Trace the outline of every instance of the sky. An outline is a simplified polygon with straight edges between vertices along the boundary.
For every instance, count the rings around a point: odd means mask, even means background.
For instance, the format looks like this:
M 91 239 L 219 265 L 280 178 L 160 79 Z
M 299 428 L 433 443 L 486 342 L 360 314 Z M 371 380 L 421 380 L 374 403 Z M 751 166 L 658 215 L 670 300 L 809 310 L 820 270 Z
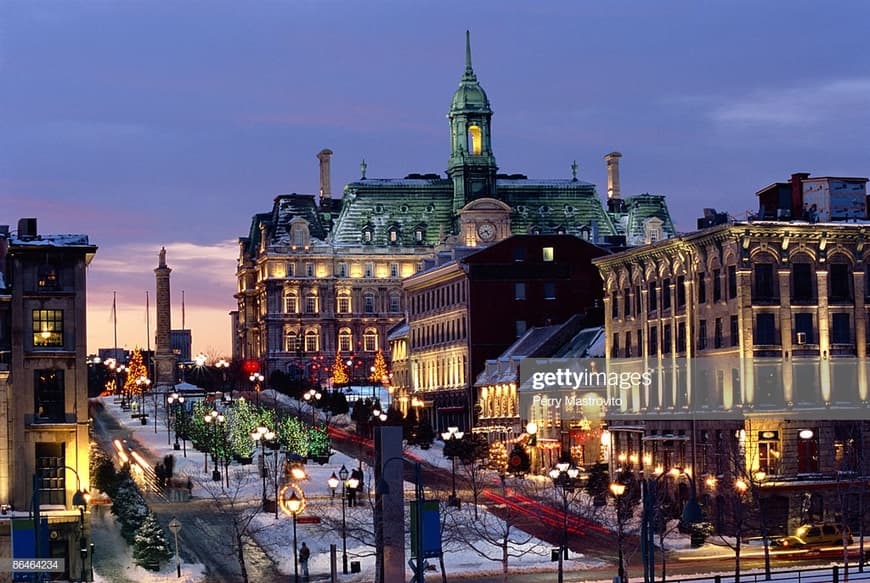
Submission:
M 870 126 L 870 61 L 864 24 L 870 20 L 870 2 L 845 0 L 832 7 L 811 0 L 681 0 L 585 2 L 570 1 L 346 0 L 175 1 L 115 0 L 0 0 L 0 223 L 15 227 L 20 217 L 38 217 L 40 233 L 86 233 L 99 248 L 88 274 L 88 350 L 115 345 L 111 298 L 117 297 L 119 347 L 154 346 L 154 268 L 163 245 L 172 271 L 173 328 L 181 328 L 184 290 L 184 326 L 192 330 L 194 351 L 221 357 L 230 353 L 229 311 L 233 309 L 238 238 L 248 234 L 252 215 L 270 210 L 276 194 L 318 192 L 318 150 L 333 149 L 332 190 L 359 178 L 362 158 L 370 178 L 402 177 L 411 172 L 445 173 L 450 146 L 446 112 L 464 69 L 464 30 L 471 30 L 474 69 L 493 106 L 493 148 L 500 171 L 538 178 L 569 178 L 576 159 L 580 177 L 606 193 L 605 153 L 621 151 L 622 194 L 666 194 L 678 231 L 690 231 L 706 206 L 740 217 L 757 208 L 756 190 L 801 171 L 823 176 L 869 176 L 867 139 Z M 146 290 L 152 314 L 146 318 Z

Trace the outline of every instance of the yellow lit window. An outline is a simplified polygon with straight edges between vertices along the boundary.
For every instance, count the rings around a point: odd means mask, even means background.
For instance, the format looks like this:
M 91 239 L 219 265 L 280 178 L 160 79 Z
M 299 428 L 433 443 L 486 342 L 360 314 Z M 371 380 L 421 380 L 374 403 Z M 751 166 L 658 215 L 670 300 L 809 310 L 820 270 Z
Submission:
M 481 155 L 482 151 L 482 133 L 479 126 L 468 126 L 468 149 L 471 155 Z

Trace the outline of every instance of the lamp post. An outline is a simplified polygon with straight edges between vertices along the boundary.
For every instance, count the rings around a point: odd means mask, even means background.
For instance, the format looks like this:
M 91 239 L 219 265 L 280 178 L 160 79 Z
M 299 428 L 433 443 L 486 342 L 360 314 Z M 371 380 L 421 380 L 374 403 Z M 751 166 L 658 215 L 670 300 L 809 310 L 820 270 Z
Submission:
M 624 535 L 624 526 L 623 521 L 624 509 L 623 505 L 624 501 L 623 496 L 626 489 L 626 485 L 619 482 L 614 482 L 610 484 L 609 488 L 615 499 L 616 504 L 617 524 L 618 563 L 618 577 L 620 583 L 625 582 L 625 575 L 623 551 Z
M 553 482 L 555 488 L 561 493 L 563 505 L 563 527 L 562 538 L 559 549 L 558 572 L 558 583 L 564 583 L 564 563 L 568 550 L 568 500 L 569 494 L 573 493 L 579 484 L 579 477 L 580 469 L 570 463 L 563 462 L 558 464 L 550 470 L 549 475 Z
M 221 357 L 214 365 L 218 370 L 221 374 L 222 384 L 221 382 L 221 387 L 222 393 L 226 389 L 227 375 L 227 370 L 230 365 L 228 361 Z
M 145 425 L 147 422 L 147 417 L 145 414 L 145 394 L 151 384 L 151 380 L 144 376 L 140 376 L 135 381 L 140 397 L 140 413 L 139 411 L 141 425 Z M 156 409 L 155 411 L 155 417 L 156 415 Z
M 538 471 L 537 441 L 538 425 L 534 422 L 529 422 L 526 426 L 526 432 L 529 437 L 528 442 L 530 458 L 530 472 L 535 475 Z
M 349 472 L 343 464 L 337 475 L 334 472 L 328 480 L 328 485 L 332 490 L 334 498 L 335 491 L 340 481 L 342 488 L 342 493 L 341 497 L 342 507 L 342 566 L 344 575 L 348 573 L 348 563 L 346 539 L 346 504 L 347 500 L 346 493 L 346 489 L 348 482 Z
M 168 444 L 171 444 L 170 431 L 170 427 L 175 426 L 175 441 L 173 449 L 177 451 L 181 448 L 178 439 L 177 412 L 177 407 L 184 403 L 184 397 L 175 392 L 174 392 L 167 397 L 167 402 L 170 407 L 171 416 L 169 420 L 167 420 L 167 436 Z
M 298 562 L 297 531 L 297 515 L 300 514 L 304 506 L 304 499 L 297 496 L 295 489 L 286 503 L 287 508 L 292 516 L 293 524 L 293 538 L 294 560 L 294 575 L 295 583 L 299 583 Z
M 276 434 L 264 426 L 258 426 L 251 434 L 251 438 L 260 446 L 261 452 L 261 465 L 260 465 L 262 481 L 262 509 L 266 512 L 266 459 L 265 446 L 267 441 L 272 442 L 275 438 Z M 277 516 L 277 494 L 276 496 L 276 518 Z M 276 475 L 277 473 L 277 452 L 276 455 Z M 275 477 L 277 489 L 277 474 Z
M 312 411 L 312 420 L 314 425 L 317 426 L 317 411 L 316 406 L 320 401 L 323 395 L 317 390 L 313 388 L 307 391 L 303 396 L 304 401 L 308 403 L 311 407 Z
M 448 501 L 448 506 L 459 508 L 460 502 L 456 493 L 456 469 L 455 460 L 459 452 L 460 442 L 464 436 L 464 432 L 460 431 L 458 427 L 452 426 L 447 428 L 447 431 L 441 434 L 444 442 L 444 452 L 445 456 L 451 459 L 452 471 L 452 493 Z
M 212 481 L 222 481 L 222 475 L 219 466 L 218 445 L 217 435 L 218 427 L 220 427 L 222 432 L 226 421 L 224 415 L 213 410 L 204 416 L 204 422 L 210 427 L 213 463 L 214 468 L 212 472 Z
M 258 410 L 260 407 L 260 399 L 261 383 L 265 377 L 258 372 L 254 372 L 249 376 L 249 380 L 253 383 L 253 389 L 256 394 L 256 403 Z

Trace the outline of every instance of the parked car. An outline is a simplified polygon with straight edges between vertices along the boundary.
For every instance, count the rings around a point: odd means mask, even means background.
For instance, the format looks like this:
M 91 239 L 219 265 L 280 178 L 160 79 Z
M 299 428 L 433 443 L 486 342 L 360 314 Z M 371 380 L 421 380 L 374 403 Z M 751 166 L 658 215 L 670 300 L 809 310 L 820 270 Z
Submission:
M 820 523 L 818 524 L 809 524 L 800 526 L 794 531 L 794 536 L 804 541 L 805 545 L 835 545 L 842 544 L 843 540 L 843 533 L 839 524 L 831 523 Z M 850 532 L 847 527 L 845 535 L 847 543 L 852 544 L 853 540 Z
M 804 540 L 796 536 L 787 536 L 776 539 L 771 542 L 772 546 L 785 549 L 790 548 L 798 548 L 806 546 L 807 544 Z

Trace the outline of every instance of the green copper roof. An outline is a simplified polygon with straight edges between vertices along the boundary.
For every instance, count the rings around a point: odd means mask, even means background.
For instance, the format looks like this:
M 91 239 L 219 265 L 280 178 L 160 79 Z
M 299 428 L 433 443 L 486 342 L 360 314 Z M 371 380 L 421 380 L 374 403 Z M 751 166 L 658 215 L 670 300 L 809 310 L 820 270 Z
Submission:
M 498 179 L 497 184 L 498 198 L 512 207 L 511 229 L 514 234 L 554 233 L 561 230 L 566 234 L 592 238 L 596 233 L 600 237 L 618 234 L 616 229 L 603 207 L 593 184 L 577 180 L 565 179 L 540 180 L 528 179 Z
M 336 221 L 332 239 L 334 245 L 351 245 L 370 244 L 374 246 L 433 246 L 451 233 L 453 221 L 452 204 L 453 189 L 451 181 L 443 178 L 413 179 L 365 179 L 345 185 L 342 210 Z M 417 244 L 416 233 L 420 228 L 424 239 Z M 396 231 L 396 241 L 390 241 L 390 230 Z M 370 231 L 370 242 L 366 237 L 366 230 Z
M 450 109 L 451 114 L 465 111 L 484 112 L 491 113 L 490 103 L 485 92 L 479 83 L 473 70 L 471 59 L 470 33 L 466 30 L 466 62 L 465 71 L 460 81 L 459 87 L 454 94 Z
M 654 195 L 646 193 L 623 199 L 625 211 L 621 213 L 612 213 L 618 230 L 625 236 L 627 245 L 641 245 L 646 243 L 646 223 L 648 219 L 655 217 L 662 221 L 662 230 L 664 239 L 676 236 L 676 232 L 667 205 L 664 195 Z

